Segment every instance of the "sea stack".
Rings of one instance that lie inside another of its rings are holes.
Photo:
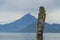
[[[46,15],[45,10],[43,6],[41,6],[39,10],[38,18],[37,23],[37,40],[43,40],[43,33],[45,21]]]

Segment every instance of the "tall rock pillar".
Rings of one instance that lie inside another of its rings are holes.
[[[37,28],[37,40],[43,40],[43,32],[45,20],[46,15],[44,7],[40,7],[38,17]]]

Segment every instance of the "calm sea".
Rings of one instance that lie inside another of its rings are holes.
[[[0,33],[0,40],[36,40],[36,33]],[[43,36],[44,36],[43,39],[46,40],[60,40],[60,33],[44,33]]]

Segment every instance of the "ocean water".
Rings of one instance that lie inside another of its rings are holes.
[[[46,40],[60,40],[60,33],[44,33],[43,35],[43,39]]]
[[[36,37],[36,33],[0,33],[0,40],[37,40]],[[44,33],[43,35],[43,39],[46,40],[60,40],[60,33]]]
[[[36,33],[0,33],[0,40],[36,40]]]

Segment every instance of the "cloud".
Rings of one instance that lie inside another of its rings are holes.
[[[21,17],[27,13],[29,13],[37,18],[38,16],[39,7],[42,6],[44,6],[47,13],[47,17],[46,22],[51,23],[59,23],[59,18],[58,20],[59,16],[58,18],[60,9],[60,4],[59,0],[0,0],[0,23],[4,24],[2,23],[6,24],[4,23],[8,23],[12,22],[13,19],[13,21],[19,19],[19,17]],[[57,12],[58,15],[56,15]],[[55,19],[56,17],[56,21]],[[55,10],[56,9],[58,10]],[[3,13],[2,14],[2,12],[3,12]],[[9,16],[6,16],[7,15]],[[53,17],[53,15],[54,15],[54,16]]]
[[[0,8],[0,12],[1,10],[4,11],[30,11],[28,12],[33,11],[37,11],[40,5],[41,6],[45,6],[46,8],[50,8],[48,6],[52,5],[53,3],[53,1],[51,0],[1,0],[3,1],[0,0],[1,4],[0,2],[1,7]]]
[[[0,24],[6,24],[10,23],[19,19],[25,15],[26,14],[23,14],[27,12],[0,12],[1,13],[0,16]],[[19,14],[20,13],[22,14]]]
[[[52,24],[60,24],[60,9],[53,9],[55,10],[45,13],[47,14],[46,18],[46,22]]]

